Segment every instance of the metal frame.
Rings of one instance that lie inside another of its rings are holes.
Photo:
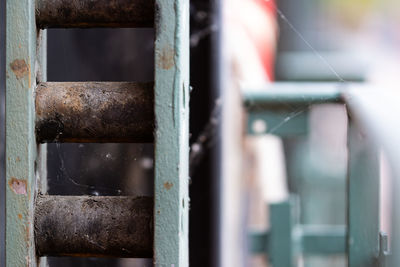
[[[155,151],[154,234],[154,266],[188,266],[188,210],[189,206],[188,187],[188,166],[189,136],[188,129],[189,107],[189,0],[155,0],[155,58],[154,111],[156,127],[154,135]],[[46,193],[46,144],[37,146],[35,131],[35,110],[34,97],[37,83],[46,81],[46,34],[44,30],[37,30],[35,12],[35,0],[25,0],[17,1],[7,0],[7,34],[6,47],[7,51],[6,68],[6,179],[8,185],[6,191],[6,266],[12,267],[21,266],[45,266],[45,258],[38,258],[35,251],[34,232],[34,200],[37,192]],[[67,22],[61,20],[61,24],[54,23],[58,28]],[[114,27],[119,25],[114,23],[101,25]],[[39,27],[51,27],[50,23]],[[128,20],[136,18],[128,15]],[[51,4],[61,4],[57,1]],[[91,27],[86,23],[84,27]],[[129,5],[131,1],[124,2]]]
[[[189,206],[188,185],[188,161],[189,143],[188,123],[189,113],[189,0],[156,0],[155,29],[155,117],[156,128],[155,133],[155,170],[154,239],[154,266],[188,266],[188,210]]]
[[[36,257],[33,233],[33,205],[36,189],[35,173],[37,165],[37,149],[34,131],[34,103],[33,98],[37,77],[41,78],[37,73],[38,68],[37,63],[42,61],[38,58],[37,39],[38,33],[36,29],[35,16],[35,0],[12,1],[8,0],[6,4],[7,13],[6,32],[6,110],[6,178],[7,182],[6,197],[6,266],[37,266],[38,262]]]
[[[336,103],[342,103],[347,105],[349,114],[349,159],[347,200],[348,204],[348,220],[346,233],[341,230],[335,233],[334,229],[329,226],[328,232],[315,232],[310,240],[323,242],[324,245],[307,248],[308,238],[304,239],[302,229],[299,235],[301,242],[296,242],[296,238],[291,238],[284,248],[286,255],[292,255],[292,250],[316,254],[335,253],[348,253],[348,266],[386,266],[388,253],[387,237],[379,231],[379,150],[371,143],[373,139],[377,145],[388,149],[392,160],[400,158],[400,150],[396,147],[400,142],[397,128],[394,132],[398,135],[394,135],[392,129],[388,128],[388,122],[385,118],[393,118],[396,110],[394,104],[390,105],[393,113],[382,112],[384,101],[377,104],[374,98],[378,94],[378,90],[371,90],[367,85],[324,83],[302,84],[276,83],[268,86],[266,90],[253,93],[249,90],[244,90],[244,104],[250,114],[250,118],[257,113],[279,108],[287,113],[294,107],[307,108],[313,104]],[[286,214],[277,216],[272,211],[271,215],[271,230],[252,236],[250,240],[262,244],[261,239],[271,239],[277,224],[286,224],[291,218]],[[274,266],[290,266],[282,261],[274,261],[281,254],[281,250],[276,251],[272,249],[274,245],[272,240],[269,240],[266,250]],[[398,233],[394,230],[394,247],[399,247],[397,237]],[[248,134],[263,134],[269,132],[255,133],[249,123],[248,128]],[[287,120],[288,129],[298,126]],[[395,208],[395,223],[400,218]],[[260,248],[254,247],[254,252],[260,252]],[[399,199],[395,194],[394,204]],[[379,116],[371,111],[371,104],[373,109]],[[391,128],[396,122],[392,120]],[[360,129],[360,123],[365,127]],[[343,244],[344,236],[347,241]],[[395,179],[397,187],[399,182]],[[369,134],[364,134],[367,129]],[[397,176],[400,172],[394,172]],[[396,259],[392,262],[400,262]],[[396,171],[400,170],[395,166]],[[269,119],[261,117],[260,119]]]

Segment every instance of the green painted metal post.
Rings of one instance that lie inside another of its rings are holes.
[[[273,267],[288,267],[293,266],[292,234],[293,224],[292,220],[291,207],[291,201],[286,201],[281,203],[275,203],[270,205],[270,231],[268,247],[269,251],[269,256]]]
[[[359,130],[350,119],[348,138],[349,154],[348,181],[348,265],[351,267],[361,266],[365,267],[372,266],[377,266],[377,262],[379,255],[379,169],[378,152],[374,147],[369,137]]]
[[[188,266],[188,209],[189,205],[188,190],[188,154],[189,146],[188,141],[189,91],[189,0],[156,0],[155,29],[155,119],[156,123],[155,136],[155,170],[154,247],[154,266]]]
[[[38,260],[35,254],[33,234],[33,201],[36,189],[35,168],[37,151],[34,130],[34,103],[33,99],[36,82],[36,73],[38,69],[36,65],[37,34],[35,20],[35,0],[23,0],[17,1],[7,0],[6,7],[7,12],[6,31],[7,36],[6,45],[6,165],[6,183],[6,266],[10,267],[29,266],[38,266]]]

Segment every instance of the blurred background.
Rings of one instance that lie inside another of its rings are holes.
[[[239,119],[242,112],[235,97],[242,82],[267,83],[274,81],[307,82],[330,81],[396,83],[399,76],[400,42],[400,2],[393,0],[274,0],[191,0],[191,25],[191,87],[190,142],[203,148],[201,154],[192,154],[190,176],[190,266],[267,266],[265,255],[252,256],[247,252],[246,229],[250,227],[268,228],[264,194],[281,190],[283,195],[295,194],[299,197],[300,221],[304,224],[346,224],[347,116],[343,105],[327,105],[310,108],[310,131],[307,136],[275,140],[284,162],[279,163],[286,180],[281,184],[269,184],[269,189],[261,188],[253,173],[257,163],[250,140],[245,140]],[[47,31],[48,65],[48,81],[152,81],[154,69],[154,33],[152,29],[69,29]],[[153,145],[147,144],[49,144],[47,157],[49,195],[153,195]],[[1,1],[0,14],[0,69],[0,177],[5,177],[4,165],[5,85],[5,1]],[[151,266],[152,261],[147,259],[49,258],[49,266]],[[298,259],[298,266],[346,266],[346,257],[341,255],[326,257],[312,256]],[[5,178],[0,178],[0,267],[4,259]],[[239,164],[248,172],[239,172]],[[241,152],[249,156],[243,160]],[[227,107],[223,112],[221,104]]]

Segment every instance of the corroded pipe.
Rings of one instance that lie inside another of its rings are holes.
[[[139,142],[144,143],[153,141],[154,117],[153,105],[154,99],[153,83],[113,82],[46,82],[39,84],[36,90],[36,134],[38,142],[90,142],[94,143],[115,142]]]
[[[107,196],[50,196],[38,195],[35,203],[34,228],[36,251],[39,256],[70,256],[133,257],[152,258],[153,232],[153,200],[149,197]]]
[[[153,27],[154,21],[154,0],[36,0],[36,22],[39,28],[82,28],[105,27]]]

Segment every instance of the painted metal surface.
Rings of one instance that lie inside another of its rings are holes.
[[[272,84],[266,85],[262,88],[255,88],[250,86],[243,90],[244,105],[248,112],[247,129],[249,134],[255,135],[266,134],[272,134],[284,137],[290,137],[304,135],[308,133],[308,117],[310,108],[315,104],[334,103],[341,103],[341,91],[346,89],[346,85],[339,83],[292,83],[278,82]]]
[[[156,0],[155,29],[155,121],[156,125],[155,132],[155,185],[154,226],[154,266],[188,266],[188,210],[189,206],[188,187],[188,151],[189,147],[188,140],[189,92],[189,0]]]
[[[395,226],[400,224],[400,212],[398,208],[400,201],[400,195],[396,193],[400,188],[400,165],[397,163],[400,158],[400,127],[398,127],[398,115],[400,112],[400,108],[399,104],[400,96],[396,88],[378,88],[371,86],[365,86],[363,87],[355,87],[343,95],[352,119],[362,130],[368,132],[371,141],[368,145],[374,144],[380,147],[384,151],[390,165],[393,177],[392,192],[392,212],[391,216],[392,222],[392,227],[390,237],[391,243],[390,250],[394,252],[400,249],[400,230]],[[388,260],[388,266],[398,266],[400,263],[400,253],[393,253]]]
[[[308,106],[312,104],[334,103],[341,102],[341,91],[346,89],[346,85],[342,83],[304,83],[282,82],[278,82],[266,85],[262,88],[255,88],[251,86],[243,90],[244,103],[247,109],[252,110],[262,110],[269,109],[272,107],[283,107],[290,110],[292,105]]]
[[[348,263],[350,267],[361,266],[376,266],[379,254],[379,184],[379,162],[377,149],[371,143],[369,136],[359,130],[350,119],[348,138],[349,148],[348,192]]]
[[[348,252],[348,266],[396,266],[399,261],[396,255],[388,257],[387,243],[385,238],[379,231],[379,173],[378,150],[373,144],[381,145],[389,156],[395,177],[399,177],[400,171],[396,160],[400,157],[398,136],[400,136],[396,118],[399,95],[393,91],[383,91],[373,90],[370,86],[349,84],[342,86],[336,92],[332,90],[329,97],[306,97],[305,101],[301,101],[302,91],[302,84],[298,89],[299,95],[293,91],[277,92],[249,96],[248,100],[253,96],[253,102],[244,103],[251,107],[249,112],[253,112],[252,107],[256,107],[263,110],[292,103],[307,105],[319,99],[325,99],[319,103],[343,103],[347,104],[350,120],[348,137],[349,143],[348,198],[348,232],[345,238],[346,229],[341,226],[328,226],[322,232],[313,226],[307,229],[302,226],[297,226],[294,231],[296,245],[294,253],[301,252],[305,254],[338,254]],[[283,235],[281,240],[273,241],[272,232],[274,228],[272,223],[270,233],[261,233],[269,238],[268,248],[271,258],[273,259],[271,247],[275,242],[282,243],[287,240],[287,236]],[[286,212],[281,214],[276,223],[282,222],[286,225],[291,221]],[[400,247],[398,240],[398,231],[394,227],[393,245],[394,249]],[[399,212],[394,208],[394,226],[400,219]],[[400,188],[398,179],[394,179],[395,188]],[[258,242],[258,246],[254,247],[256,251],[260,251],[262,243]],[[399,197],[394,193],[394,203],[398,203]],[[273,221],[273,212],[270,217]]]
[[[344,254],[346,253],[347,245],[347,227],[344,225],[299,225],[295,231],[298,235],[297,239],[299,243],[297,247],[299,253],[305,254],[316,255]]]
[[[269,232],[270,231],[267,230],[263,231],[252,231],[250,232],[248,237],[249,247],[249,251],[253,254],[268,254],[268,246]]]
[[[292,218],[294,212],[293,205],[289,200],[281,203],[275,203],[270,206],[270,229],[265,231],[250,232],[249,237],[249,251],[253,254],[267,254],[273,266],[295,266],[295,257],[302,255],[328,255],[343,254],[347,252],[347,227],[344,225],[313,225],[295,224],[296,219]]]
[[[33,96],[36,83],[36,70],[35,66],[36,56],[36,47],[35,4],[35,0],[24,0],[18,1],[8,0],[6,4],[7,13],[6,30],[7,37],[6,42],[6,159],[6,178],[7,182],[6,193],[6,266],[10,267],[29,266],[37,266],[37,259],[35,253],[33,235],[33,202],[35,191],[35,171],[36,145],[34,133],[34,105]]]
[[[94,1],[90,0],[71,0],[67,1],[61,0],[36,0],[37,25],[41,28],[70,28],[74,27],[81,28],[106,27],[153,27],[154,15],[154,0],[98,0]]]
[[[388,260],[390,256],[389,247],[388,235],[385,233],[381,232],[379,235],[379,262],[378,266],[381,267],[388,267]]]
[[[292,238],[293,222],[291,205],[290,201],[286,201],[281,203],[275,203],[270,206],[270,237],[268,245],[269,251],[269,258],[271,262],[273,267],[286,267],[293,266],[294,260],[293,253]]]
[[[278,109],[266,111],[253,111],[248,115],[247,124],[247,130],[249,134],[253,135],[257,135],[272,134],[277,136],[286,137],[290,137],[299,136],[307,134],[309,125],[308,120],[309,108],[305,108],[297,107],[293,111],[289,111],[284,109]]]
[[[120,142],[153,142],[154,123],[153,83],[117,82],[47,82],[38,84],[35,97],[36,115],[36,133],[38,142],[94,142],[98,143],[105,142],[113,143]]]

